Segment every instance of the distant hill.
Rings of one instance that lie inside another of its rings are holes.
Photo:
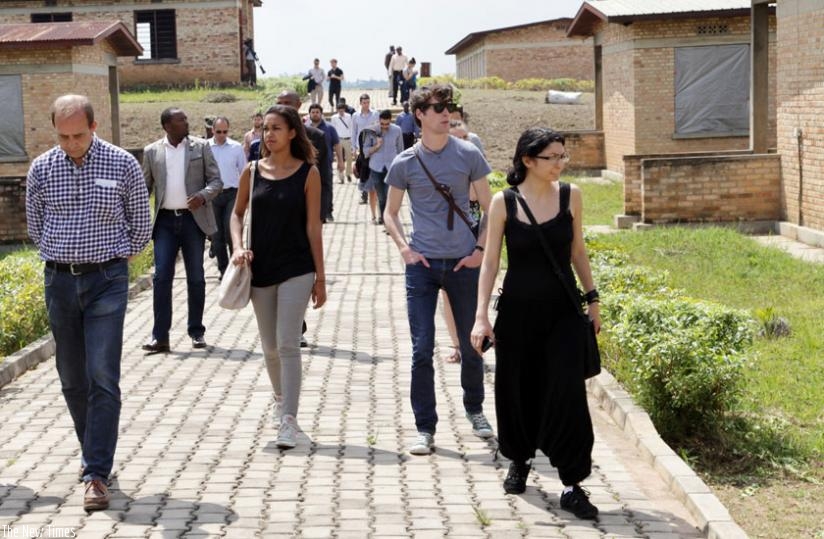
[[[374,80],[376,79],[368,80],[363,80],[359,79],[355,81],[344,80],[341,88],[348,89],[375,89],[388,88],[388,80],[386,79]]]

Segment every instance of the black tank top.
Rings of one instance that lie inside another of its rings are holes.
[[[281,283],[291,278],[315,271],[310,245],[306,230],[307,218],[305,188],[307,178],[311,165],[305,162],[295,173],[286,178],[275,180],[263,178],[256,166],[255,181],[252,198],[252,248],[253,253],[252,270],[252,286],[265,287]]]

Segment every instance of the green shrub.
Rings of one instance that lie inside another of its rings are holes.
[[[679,440],[696,434],[696,430],[715,431],[722,422],[724,413],[733,409],[740,395],[741,374],[747,360],[743,352],[753,342],[754,326],[752,318],[745,312],[673,295],[664,299],[645,297],[632,292],[613,296],[605,301],[605,310],[611,310],[612,324],[609,328],[609,339],[620,356],[618,370],[636,395],[641,405],[649,412],[659,431],[669,440]]]
[[[228,103],[237,101],[237,97],[232,94],[224,92],[213,92],[204,96],[201,101],[209,103]]]
[[[287,90],[295,91],[298,95],[303,96],[308,95],[308,81],[302,80],[302,76],[297,75],[288,77],[274,77],[263,79],[258,83],[258,88],[260,92],[259,102],[261,111],[264,111],[276,103],[277,97],[282,91]]]
[[[48,321],[45,308],[42,264],[35,251],[25,251],[11,254],[0,261],[0,357],[16,351],[45,334],[48,330]]]

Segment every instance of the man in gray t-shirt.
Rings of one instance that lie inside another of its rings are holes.
[[[486,212],[492,196],[486,176],[491,170],[480,151],[472,144],[450,136],[449,111],[453,108],[451,87],[436,85],[414,92],[410,100],[411,111],[421,129],[421,141],[394,158],[385,180],[389,187],[384,218],[386,229],[398,247],[406,265],[407,306],[412,342],[412,363],[410,397],[419,436],[408,451],[415,455],[429,454],[433,450],[437,420],[433,362],[436,305],[439,291],[445,289],[453,310],[462,358],[460,365],[464,407],[474,434],[483,438],[493,437],[493,431],[483,413],[483,360],[471,345],[470,338],[476,305],[479,270],[486,233],[485,218],[481,220],[478,239],[441,193],[448,189],[458,208],[467,216],[469,212],[469,186],[473,184],[481,207]],[[407,242],[399,216],[400,206],[408,192],[412,222],[411,242]],[[424,165],[439,186],[438,190],[424,171]]]

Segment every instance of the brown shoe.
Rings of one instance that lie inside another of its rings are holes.
[[[86,482],[86,487],[83,506],[84,510],[89,511],[103,510],[108,508],[110,500],[110,496],[105,482],[99,479],[93,479],[90,481]]]

